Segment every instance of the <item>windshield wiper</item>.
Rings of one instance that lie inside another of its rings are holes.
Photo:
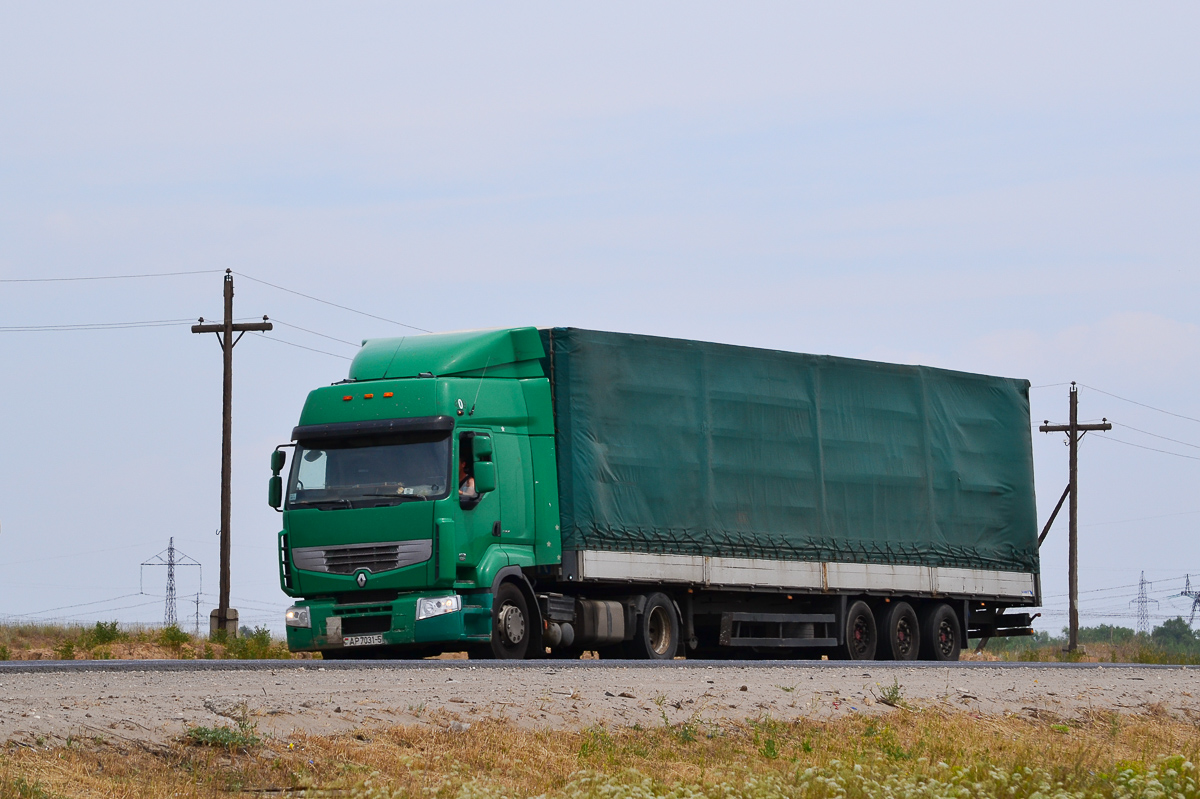
[[[407,500],[416,499],[428,501],[429,497],[425,495],[411,494],[381,493],[362,494],[363,497],[380,498],[392,498],[400,500]]]
[[[347,507],[354,508],[351,500],[343,498],[330,498],[328,499],[299,500],[288,503],[292,507],[306,505],[339,504],[344,502]]]

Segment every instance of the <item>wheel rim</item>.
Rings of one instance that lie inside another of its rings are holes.
[[[902,617],[897,620],[895,639],[895,650],[897,655],[904,659],[912,650],[913,646],[912,625],[907,617]]]
[[[940,653],[945,657],[949,657],[953,652],[955,645],[955,632],[951,624],[947,621],[943,619],[938,626],[938,633],[937,642]]]
[[[649,648],[654,654],[662,656],[667,653],[672,643],[671,638],[670,620],[665,609],[660,605],[651,610],[646,625]]]
[[[871,642],[871,633],[870,626],[867,619],[863,615],[855,616],[852,631],[852,635],[849,648],[856,658],[860,658],[868,652]]]
[[[521,610],[513,604],[506,604],[501,610],[499,616],[499,627],[508,643],[515,645],[521,643],[525,634],[525,622]]]

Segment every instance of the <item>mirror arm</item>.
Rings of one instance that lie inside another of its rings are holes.
[[[294,448],[297,444],[294,442],[276,445],[274,452],[279,452],[285,448]],[[280,475],[282,466],[280,470],[272,469],[273,476],[277,476]]]

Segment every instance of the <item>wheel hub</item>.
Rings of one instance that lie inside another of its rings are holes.
[[[501,630],[510,643],[518,644],[524,639],[525,631],[525,621],[519,608],[513,605],[506,605],[499,613],[499,625]]]

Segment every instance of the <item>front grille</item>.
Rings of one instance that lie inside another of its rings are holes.
[[[393,544],[365,547],[350,547],[328,548],[324,550],[324,564],[326,573],[351,574],[360,569],[376,572],[397,568],[398,560],[398,546]]]
[[[352,574],[360,570],[376,573],[404,567],[427,561],[432,555],[432,539],[347,545],[336,547],[306,547],[293,550],[293,562],[298,569],[335,574]]]

